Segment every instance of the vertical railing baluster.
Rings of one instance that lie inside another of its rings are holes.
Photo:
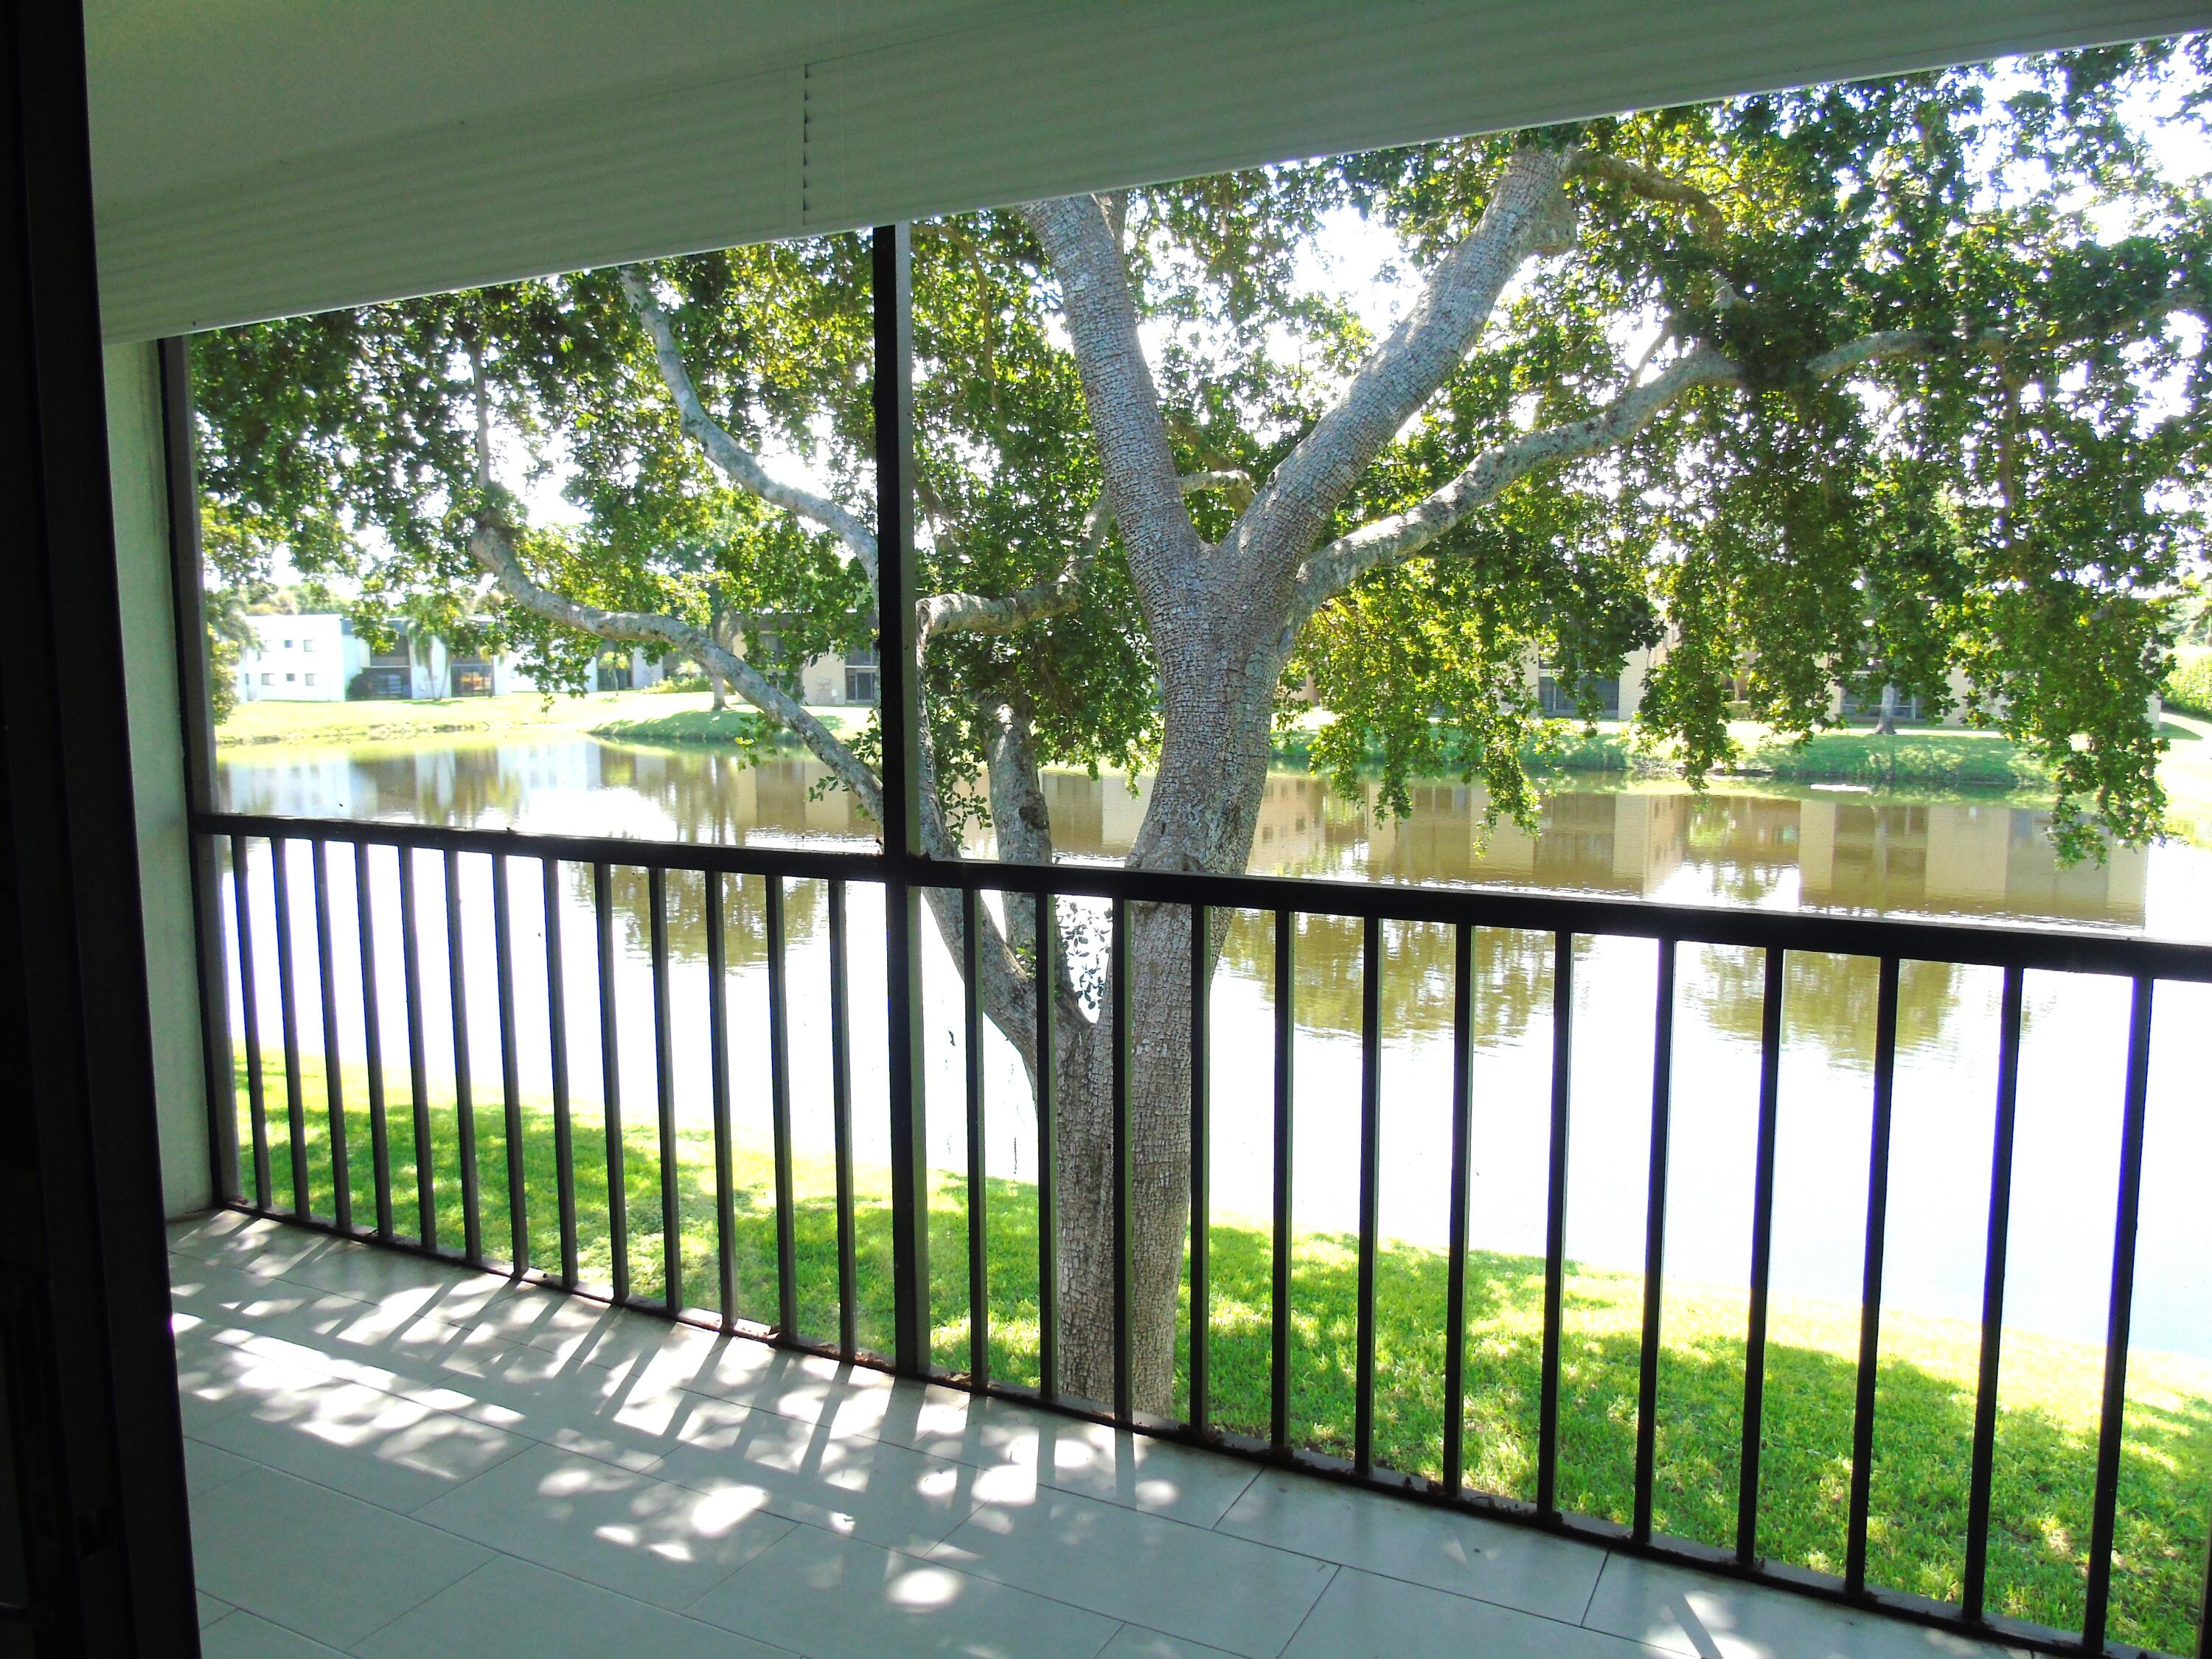
[[[339,1231],[352,1231],[349,1162],[336,1005],[334,952],[329,899],[327,843],[319,837],[311,843],[313,902],[317,945],[318,988],[322,1024],[327,1118],[333,1182],[333,1220]]]
[[[297,995],[289,897],[288,840],[271,836],[270,848],[279,992],[281,1032],[286,1083],[286,1107],[294,1213],[304,1218],[312,1213],[312,1187],[306,1137],[306,1123],[297,1016]]]
[[[394,1235],[391,1154],[383,1066],[380,989],[376,964],[373,880],[368,842],[356,843],[354,872],[363,1017],[364,1058],[368,1107],[375,1212],[375,1236],[388,1243]]]
[[[629,1300],[629,1274],[624,1143],[623,1126],[612,918],[611,871],[608,864],[599,861],[592,866],[595,935],[599,1013],[605,1152],[608,1193],[612,1300],[620,1304]]]
[[[678,1146],[677,1134],[665,869],[657,865],[647,869],[648,922],[659,1152],[664,1300],[671,1314],[684,1308]]]
[[[1039,1386],[1041,1396],[1048,1402],[1059,1398],[1059,1352],[1057,1241],[1057,1123],[1055,1080],[1058,963],[1056,947],[1057,900],[1050,891],[1041,886],[1036,896],[1035,1024],[1037,1055],[1036,1091],[1037,1187],[1039,1347]]]
[[[2019,1065],[2024,1011],[2024,972],[2015,965],[2004,969],[1990,1195],[1985,1249],[1982,1328],[1974,1427],[1972,1445],[1969,1503],[1961,1608],[1969,1620],[1984,1618],[1988,1530],[1992,1493],[2016,1117]]]
[[[2084,1614],[2083,1645],[2089,1652],[2102,1653],[2106,1644],[2121,1457],[2143,1155],[2154,981],[2139,974],[2133,981],[2104,1378]]]
[[[561,1276],[563,1287],[573,1290],[578,1282],[579,1272],[574,1140],[566,1024],[566,1003],[558,860],[550,856],[542,859],[543,921],[545,943],[549,1054],[554,1121],[556,1196],[560,1231]]]
[[[1573,933],[1564,929],[1555,935],[1553,967],[1552,1054],[1544,1303],[1540,1386],[1536,1509],[1540,1518],[1556,1515],[1559,1376],[1561,1364],[1571,1092],[1573,983]]]
[[[1111,1143],[1113,1194],[1113,1267],[1114,1416],[1124,1426],[1133,1419],[1133,1395],[1131,1263],[1132,1224],[1130,1101],[1132,975],[1130,969],[1130,912],[1127,900],[1117,896],[1111,901],[1110,983],[1111,1014]]]
[[[1765,946],[1761,1025],[1761,1067],[1759,1099],[1743,1417],[1741,1429],[1736,1558],[1748,1567],[1755,1559],[1763,1420],[1765,1364],[1771,1253],[1785,952],[1780,946]]]
[[[1362,1043],[1358,1186],[1358,1252],[1356,1273],[1355,1472],[1363,1478],[1372,1471],[1375,1401],[1376,1288],[1379,1235],[1382,944],[1380,919],[1370,915],[1364,920],[1362,946]]]
[[[847,970],[847,887],[842,878],[829,883],[828,906],[832,1105],[837,1239],[838,1321],[840,1351],[848,1358],[857,1352],[857,1264],[854,1228],[849,999]]]
[[[417,1189],[418,1240],[426,1249],[436,1249],[438,1226],[422,1008],[414,848],[403,845],[397,848],[399,883],[400,922],[411,1097],[411,1116]]]
[[[1632,1534],[1638,1542],[1648,1541],[1652,1534],[1658,1373],[1663,1293],[1663,1267],[1671,1118],[1673,1039],[1678,945],[1663,935],[1657,941],[1657,966],[1648,1172],[1643,1309],[1638,1386],[1638,1407]]]
[[[246,1057],[255,1207],[266,1212],[272,1207],[270,1152],[267,1128],[265,1092],[262,1072],[258,994],[255,974],[246,837],[234,834],[231,839],[234,930],[236,933],[241,995],[242,1036]]]
[[[733,1146],[731,1115],[723,874],[710,870],[703,873],[709,1036],[710,1092],[714,1142],[715,1229],[718,1291],[722,1328],[731,1328],[737,1316]]]
[[[766,894],[765,917],[769,1025],[769,1065],[778,1275],[778,1330],[787,1340],[798,1335],[799,1320],[788,1043],[788,1011],[784,878],[772,873],[764,878]]]
[[[497,1013],[501,1048],[503,1121],[509,1210],[511,1264],[515,1273],[526,1272],[531,1265],[526,1167],[517,1046],[508,861],[506,853],[491,854]]]
[[[1210,986],[1212,952],[1211,908],[1202,902],[1190,908],[1190,1058],[1192,1065],[1190,1146],[1188,1423],[1202,1436],[1210,1424]]]
[[[960,958],[963,988],[963,1073],[967,1157],[966,1182],[969,1322],[969,1366],[970,1386],[983,1389],[988,1382],[988,1278],[981,1002],[980,990],[980,895],[976,888],[963,888]]]
[[[477,1266],[483,1262],[478,1164],[467,1014],[465,945],[459,896],[459,854],[449,847],[443,854],[444,908],[446,915],[457,1136],[464,1221],[464,1259]]]
[[[1448,1252],[1443,1443],[1443,1487],[1455,1496],[1464,1486],[1464,1437],[1467,1259],[1472,1136],[1473,928],[1463,921],[1454,926],[1453,1035]]]
[[[1893,1103],[1900,963],[1895,957],[1884,957],[1880,963],[1866,1230],[1863,1252],[1861,1334],[1854,1420],[1853,1468],[1848,1520],[1845,1584],[1847,1593],[1857,1595],[1865,1589],[1870,1502]]]
[[[1288,1449],[1291,1330],[1293,1074],[1296,1003],[1296,924],[1293,912],[1279,908],[1274,914],[1274,1084],[1272,1256],[1270,1447],[1279,1454]]]

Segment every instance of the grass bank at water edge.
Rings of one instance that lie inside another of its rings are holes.
[[[1730,728],[1740,750],[1735,763],[1715,781],[1740,777],[1790,783],[1844,783],[1885,788],[2048,790],[2048,774],[2001,733],[1951,727],[1913,727],[1886,738],[1862,730],[1825,732],[1799,743],[1759,726],[1739,722]],[[1570,727],[1549,747],[1525,747],[1521,758],[1534,770],[1572,773],[1633,773],[1656,778],[1679,775],[1680,769],[1665,757],[1637,749],[1626,722],[1607,721],[1591,729]],[[1274,734],[1273,755],[1278,763],[1304,767],[1311,764],[1316,725],[1310,721]],[[1369,758],[1379,766],[1379,751]]]
[[[2063,1630],[2077,1626],[2081,1612],[2103,1367],[2098,1345],[2008,1332],[2001,1390],[1988,1582],[1992,1610]],[[1868,1572],[1874,1583],[1946,1601],[1960,1599],[1979,1334],[1973,1323],[1885,1311]],[[2113,1587],[2113,1638],[2179,1654],[2194,1643],[2212,1495],[2212,1362],[2140,1352],[2130,1356]],[[1859,1331],[1856,1307],[1777,1295],[1767,1347],[1759,1547],[1772,1559],[1836,1574],[1843,1570]],[[1747,1312],[1741,1289],[1677,1285],[1664,1297],[1655,1524],[1668,1534],[1726,1547],[1735,1540]],[[1643,1280],[1635,1273],[1574,1267],[1566,1282],[1558,1500],[1565,1510],[1626,1523],[1632,1504]],[[1523,1499],[1533,1496],[1542,1327],[1543,1263],[1532,1256],[1471,1254],[1463,1417],[1470,1486]],[[1377,1267],[1376,1461],[1431,1480],[1441,1476],[1445,1256],[1425,1246],[1386,1240]],[[1357,1260],[1352,1238],[1304,1231],[1294,1236],[1290,1393],[1293,1437],[1303,1446],[1348,1456],[1353,1423]],[[1262,1221],[1218,1214],[1211,1219],[1211,1358],[1215,1420],[1225,1429],[1264,1435],[1271,1392],[1271,1231]],[[995,1179],[986,1187],[990,1356],[994,1376],[1035,1383],[1037,1334],[1035,1188]],[[739,1133],[735,1152],[735,1315],[772,1323],[777,1285],[773,1160],[764,1133]],[[794,1272],[802,1332],[834,1340],[838,1325],[834,1175],[828,1159],[795,1161]],[[957,1174],[938,1171],[930,1200],[932,1303],[939,1363],[964,1370],[968,1353],[967,1194]],[[719,1307],[711,1133],[686,1128],[676,1146],[684,1303]],[[889,1171],[856,1170],[857,1328],[863,1347],[889,1351],[892,1319]],[[651,1123],[626,1126],[618,1140],[634,1297],[661,1297],[660,1147]],[[578,1099],[573,1110],[578,1238],[584,1278],[610,1279],[608,1139],[598,1103]],[[559,1247],[553,1115],[533,1100],[520,1115],[531,1260],[558,1267]],[[475,1121],[484,1249],[495,1259],[509,1253],[506,1133],[496,1078],[477,1081]],[[427,1152],[439,1244],[457,1251],[463,1238],[457,1117],[449,1084],[432,1090]],[[404,1069],[386,1068],[395,1231],[417,1236],[416,1150]],[[325,1077],[311,1060],[302,1071],[303,1146],[313,1212],[330,1215],[334,1198]],[[341,1073],[354,1223],[365,1231],[375,1217],[365,1074]],[[289,1206],[292,1170],[283,1067],[264,1058],[272,1197]],[[238,1068],[242,1184],[253,1190],[244,1060]]]

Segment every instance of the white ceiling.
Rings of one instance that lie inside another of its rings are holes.
[[[387,139],[421,127],[600,94],[715,68],[793,64],[851,51],[997,8],[973,0],[88,0],[86,13],[94,161],[102,202],[123,202],[182,186],[203,185],[279,161],[341,146]]]
[[[2212,24],[2212,0],[88,0],[88,49],[105,315],[112,337],[137,337],[586,265],[1340,150]]]

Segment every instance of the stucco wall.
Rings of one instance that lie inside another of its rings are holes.
[[[109,348],[105,366],[118,564],[123,615],[125,674],[165,1208],[173,1215],[203,1208],[212,1201],[204,1084],[202,1069],[189,839],[172,605],[158,363],[155,347],[149,344]]]

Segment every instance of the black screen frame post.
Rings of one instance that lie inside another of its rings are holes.
[[[32,1651],[97,1656],[198,1655],[197,1616],[167,1270],[153,1053],[125,691],[123,614],[109,469],[81,5],[0,4],[1,231],[9,246],[0,266],[0,493],[10,526],[0,550],[12,599],[10,648],[0,659],[0,1019],[10,1064],[10,1107],[0,1118],[0,1362],[20,1555],[1,1620],[29,1632]]]
[[[872,237],[880,722],[889,1050],[887,1073],[890,1119],[896,1369],[902,1374],[922,1378],[931,1375],[927,1151],[924,1120],[920,909],[915,879],[922,872],[919,662],[916,637],[910,226],[902,223],[874,228]]]

